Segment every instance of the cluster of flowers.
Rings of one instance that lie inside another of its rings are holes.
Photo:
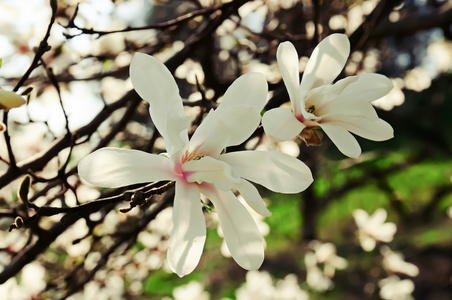
[[[267,98],[268,90],[265,78],[261,73],[248,73],[236,79],[225,93],[218,108],[210,111],[189,140],[188,131],[191,123],[186,115],[176,82],[167,68],[154,57],[137,52],[131,62],[130,73],[133,87],[142,98],[149,102],[151,118],[165,142],[167,153],[162,156],[129,149],[105,148],[97,150],[80,161],[78,170],[81,177],[89,183],[104,187],[117,187],[160,180],[176,181],[173,215],[173,228],[170,236],[167,257],[170,268],[181,277],[194,271],[202,253],[206,236],[206,227],[200,200],[200,193],[208,198],[214,205],[227,246],[234,260],[244,269],[253,270],[260,268],[264,258],[264,240],[254,220],[231,190],[237,190],[252,209],[262,216],[271,215],[257,189],[250,181],[261,185],[272,191],[282,193],[298,193],[306,189],[313,181],[310,169],[301,161],[284,153],[267,151],[241,151],[225,153],[227,147],[241,144],[249,138],[261,122],[261,114]],[[287,140],[298,136],[310,144],[319,144],[320,140],[315,130],[320,127],[336,145],[341,152],[350,157],[359,157],[361,150],[358,143],[350,132],[372,140],[386,140],[393,136],[392,127],[378,117],[370,102],[387,94],[392,88],[392,82],[384,76],[376,74],[366,74],[348,77],[331,84],[343,69],[350,52],[349,38],[342,34],[333,34],[324,39],[314,50],[299,85],[298,53],[290,42],[283,43],[278,47],[277,58],[293,109],[285,107],[276,108],[265,113],[262,119],[262,124],[267,135],[276,140]]]

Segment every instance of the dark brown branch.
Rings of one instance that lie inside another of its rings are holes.
[[[64,34],[66,38],[72,38],[84,34],[97,34],[99,37],[105,35],[116,33],[122,33],[126,32],[147,30],[154,29],[166,29],[173,26],[179,25],[184,22],[188,20],[192,19],[198,16],[205,15],[209,14],[222,8],[226,4],[223,4],[197,10],[175,18],[171,20],[152,25],[145,26],[141,27],[127,27],[122,29],[107,31],[100,31],[86,28],[82,28],[76,25],[74,21],[76,16],[78,12],[78,5],[67,26],[64,27],[69,28],[74,28],[81,31],[79,34],[73,35],[68,34]]]

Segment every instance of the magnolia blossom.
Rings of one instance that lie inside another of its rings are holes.
[[[266,271],[249,271],[246,275],[246,283],[236,290],[236,299],[239,300],[306,300],[309,298],[307,292],[301,289],[296,275],[290,274],[286,275],[284,279],[280,279],[275,282],[271,275]]]
[[[383,141],[393,137],[393,129],[389,124],[378,118],[376,111],[370,103],[389,93],[393,86],[392,82],[385,76],[377,74],[365,74],[347,77],[332,84],[333,80],[339,75],[345,64],[350,52],[350,46],[347,36],[343,34],[332,34],[323,40],[314,50],[307,64],[300,84],[299,75],[298,53],[292,43],[286,42],[280,44],[277,53],[277,59],[293,110],[287,107],[281,107],[270,110],[264,114],[262,123],[267,135],[276,140],[290,140],[298,135],[309,145],[320,145],[320,140],[314,129],[320,127],[344,155],[355,158],[361,154],[361,148],[352,133],[374,141]]]
[[[106,187],[116,187],[159,180],[175,181],[175,195],[173,209],[173,228],[170,236],[167,257],[170,268],[180,276],[188,275],[196,267],[201,256],[206,236],[206,227],[200,199],[201,193],[213,203],[228,247],[235,261],[242,267],[250,270],[259,268],[264,258],[263,239],[255,222],[246,209],[235,196],[231,189],[238,190],[249,206],[261,215],[267,216],[271,215],[254,185],[250,181],[260,184],[273,191],[287,193],[297,193],[307,188],[313,180],[309,168],[302,162],[284,153],[256,151],[242,151],[223,153],[226,147],[241,144],[254,132],[260,121],[260,113],[265,103],[267,91],[266,79],[261,74],[251,73],[241,76],[226,91],[218,108],[209,112],[190,140],[188,136],[189,120],[185,113],[176,82],[167,68],[155,58],[144,54],[137,53],[132,60],[130,70],[132,83],[138,94],[150,104],[150,115],[157,129],[164,139],[167,151],[167,155],[157,155],[135,150],[111,148],[100,149],[89,155],[79,163],[79,173],[82,178],[94,185]]]
[[[362,248],[366,251],[372,251],[375,247],[377,241],[387,242],[391,242],[395,233],[397,229],[396,225],[394,223],[390,222],[385,223],[387,214],[386,209],[380,208],[375,211],[373,215],[369,216],[367,212],[361,209],[357,209],[353,212],[353,216],[358,227],[358,238]]]
[[[383,256],[383,267],[388,271],[392,273],[400,273],[408,275],[414,277],[419,274],[419,270],[417,266],[404,260],[404,256],[398,252],[394,252],[387,246],[381,246],[380,251]]]
[[[336,269],[340,270],[345,269],[348,265],[348,261],[344,258],[337,256],[336,251],[336,246],[332,243],[324,243],[314,240],[309,243],[309,248],[315,251],[308,251],[305,256],[305,262],[307,274],[306,279],[309,286],[314,289],[322,292],[333,288],[334,284],[331,279],[334,277]],[[319,267],[323,264],[323,270]]]
[[[379,294],[382,299],[389,300],[412,300],[413,298],[411,294],[414,290],[415,287],[413,281],[409,279],[405,279],[401,280],[399,277],[395,276],[388,276],[390,277],[380,280],[378,283],[380,290]]]

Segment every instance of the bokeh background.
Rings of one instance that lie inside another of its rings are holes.
[[[28,104],[1,113],[8,130],[0,136],[0,294],[3,299],[189,299],[426,299],[439,300],[452,298],[452,1],[428,0],[387,1],[365,0],[241,0],[227,1],[205,0],[176,1],[166,0],[1,0],[0,5],[0,88],[24,94]],[[263,72],[269,84],[268,109],[284,104],[288,99],[275,58],[278,43],[291,40],[298,50],[302,71],[315,45],[326,36],[336,32],[348,34],[353,51],[340,78],[361,73],[381,73],[392,79],[395,87],[386,97],[373,102],[380,117],[393,125],[395,136],[391,140],[377,143],[358,138],[363,150],[359,159],[345,158],[324,135],[321,147],[308,147],[299,140],[277,143],[268,139],[260,127],[247,142],[228,151],[243,149],[279,150],[299,158],[311,168],[315,181],[310,188],[298,195],[273,194],[264,189],[260,191],[273,215],[264,219],[255,216],[267,244],[265,261],[260,270],[247,272],[237,265],[225,250],[215,213],[205,211],[208,235],[201,262],[193,273],[182,278],[170,272],[166,264],[167,240],[172,227],[171,214],[172,190],[153,195],[152,190],[165,184],[160,182],[121,189],[100,189],[83,183],[77,175],[77,163],[90,152],[104,146],[131,148],[156,153],[164,152],[164,143],[150,120],[147,104],[134,93],[129,78],[129,64],[135,51],[152,54],[167,65],[176,78],[186,109],[195,129],[207,111],[214,107],[232,81],[245,72]],[[124,191],[139,188],[149,197],[147,203],[124,213],[118,210],[130,206]]]

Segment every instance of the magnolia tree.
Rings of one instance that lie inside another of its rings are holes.
[[[437,84],[448,87],[445,74],[452,69],[450,35],[452,7],[448,1],[415,2],[411,1],[224,1],[49,1],[30,4],[25,1],[5,1],[0,39],[4,45],[0,75],[0,107],[3,113],[1,149],[0,250],[0,290],[7,299],[230,299],[316,299],[324,296],[367,299],[408,299],[447,294],[445,286],[452,259],[440,251],[442,243],[451,238],[442,236],[433,242],[421,234],[450,226],[451,206],[450,162],[432,166],[430,157],[450,154],[450,141],[433,129],[447,126],[447,118],[436,117],[432,125],[424,112],[429,104],[440,117],[446,94],[431,88],[433,102],[419,107],[401,103]],[[424,252],[448,264],[435,281],[421,275],[435,270],[419,258]],[[424,181],[412,168],[430,173]],[[438,220],[427,228],[419,225],[434,218]],[[424,198],[410,199],[421,192]]]

